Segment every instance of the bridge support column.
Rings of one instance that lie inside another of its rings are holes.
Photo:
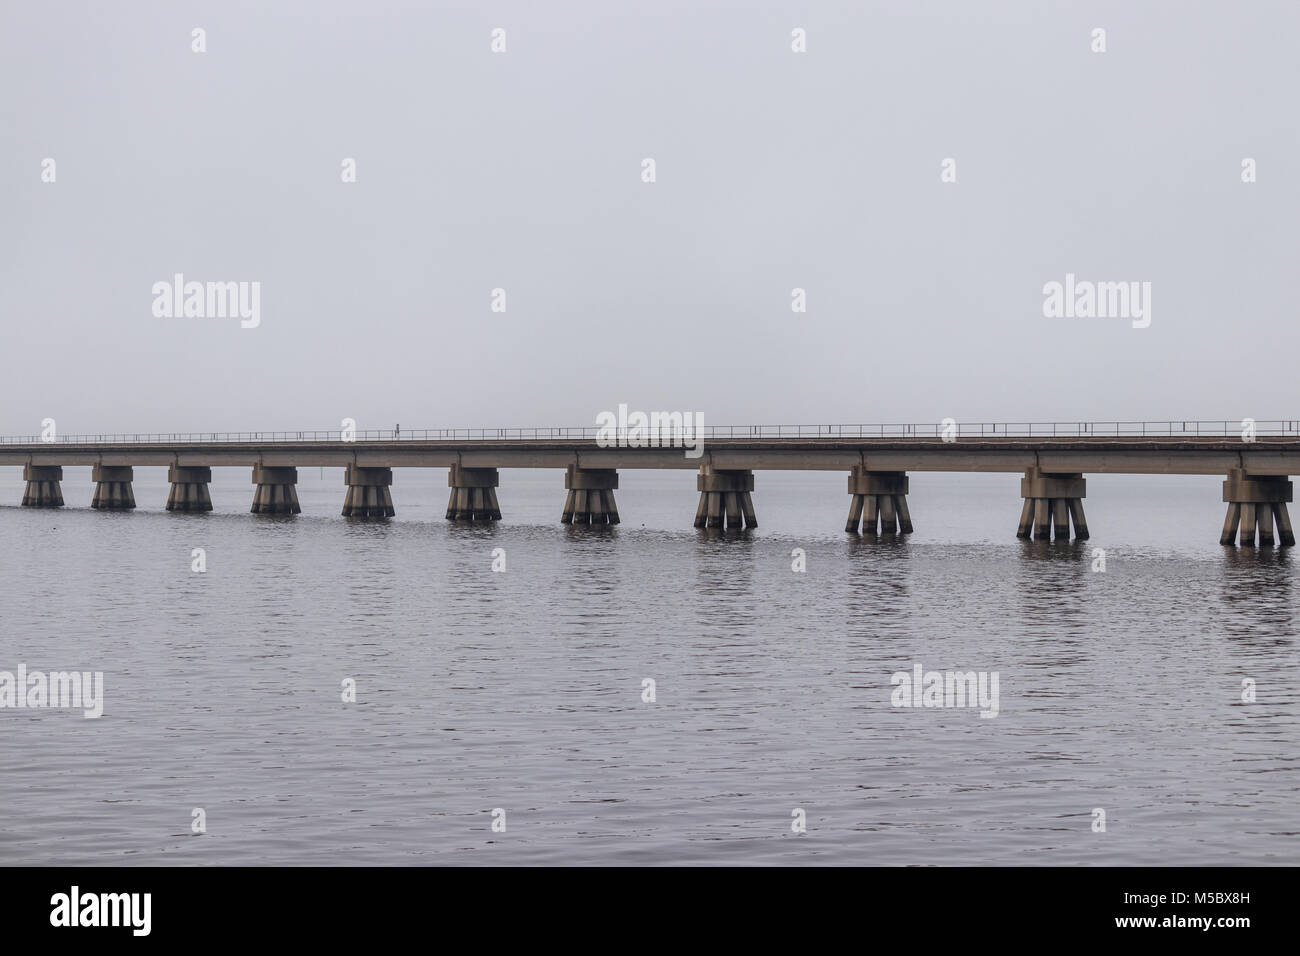
[[[1219,544],[1232,545],[1236,542],[1239,526],[1241,546],[1254,546],[1256,525],[1259,531],[1259,546],[1270,547],[1274,544],[1273,528],[1276,524],[1278,542],[1284,547],[1295,546],[1295,539],[1286,504],[1293,500],[1293,483],[1284,476],[1248,476],[1243,469],[1232,469],[1223,484],[1223,501],[1229,505]]]
[[[132,466],[106,466],[97,464],[92,467],[92,479],[96,484],[91,504],[92,509],[103,510],[126,510],[133,509],[137,506],[132,491],[133,471]]]
[[[848,492],[852,497],[845,532],[857,532],[860,523],[862,533],[911,534],[913,529],[906,497],[909,490],[909,480],[904,472],[869,471],[855,464],[848,479]]]
[[[754,485],[754,476],[751,470],[715,470],[711,465],[703,465],[697,478],[697,487],[700,497],[694,522],[695,527],[740,529],[758,527],[751,496]]]
[[[256,486],[251,512],[255,514],[298,514],[301,510],[296,492],[297,472],[296,467],[269,467],[258,464],[253,466],[252,481]]]
[[[65,504],[61,492],[62,466],[36,465],[27,464],[24,468],[24,477],[26,485],[22,502],[23,507],[60,507]]]
[[[1058,541],[1069,540],[1071,522],[1076,540],[1087,540],[1089,536],[1082,501],[1086,494],[1086,480],[1079,474],[1046,474],[1032,466],[1021,480],[1021,493],[1024,502],[1016,537],[1048,540],[1054,535]]]
[[[590,525],[619,524],[620,520],[613,491],[618,488],[618,475],[615,469],[581,469],[574,465],[568,465],[565,477],[565,487],[568,491],[561,521],[567,524]]]
[[[342,516],[367,518],[392,517],[395,513],[389,488],[392,483],[392,469],[388,467],[363,467],[347,465],[344,477],[347,490],[342,511]]]
[[[189,512],[207,512],[213,510],[208,487],[211,480],[211,467],[181,466],[173,465],[169,467],[168,479],[171,484],[166,505],[166,511]]]
[[[445,518],[451,520],[480,521],[498,520],[502,517],[495,489],[499,484],[499,471],[495,468],[466,468],[454,463],[449,470],[448,484],[451,489]]]

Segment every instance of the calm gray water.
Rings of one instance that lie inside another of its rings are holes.
[[[135,513],[93,513],[88,469],[66,467],[62,511],[22,510],[19,470],[0,473],[0,669],[104,671],[105,716],[91,721],[70,710],[0,710],[0,864],[424,864],[428,863],[1243,864],[1298,863],[1300,738],[1293,554],[1220,549],[1219,478],[1090,476],[1086,507],[1093,539],[1081,546],[1018,542],[1018,476],[911,476],[914,535],[901,543],[844,535],[845,475],[759,472],[754,497],[761,528],[728,536],[693,529],[695,474],[623,471],[617,529],[569,529],[558,522],[564,495],[560,472],[502,471],[500,524],[462,527],[445,521],[445,470],[396,472],[394,520],[370,524],[341,518],[342,472],[300,469],[302,515],[284,520],[247,514],[253,489],[243,468],[215,472],[213,515],[167,515],[165,469],[137,469]],[[999,711],[891,707],[891,673],[924,669],[999,672]],[[191,548],[206,549],[207,573],[191,572]],[[190,833],[193,808],[205,810],[207,833]],[[807,573],[791,571],[791,549],[806,550]],[[1257,681],[1257,701],[1241,702],[1242,678]],[[343,679],[356,679],[357,703],[341,701]],[[806,811],[807,833],[791,832],[793,809]],[[1093,808],[1106,809],[1106,833],[1092,832]],[[492,809],[506,810],[506,832],[492,832]],[[1094,573],[1092,548],[1106,548],[1106,571]],[[642,679],[656,681],[656,702],[642,702]],[[492,572],[494,548],[505,549],[506,572]]]

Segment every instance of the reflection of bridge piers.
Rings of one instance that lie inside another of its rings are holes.
[[[1089,533],[1083,509],[1087,474],[1228,475],[1223,491],[1228,510],[1221,541],[1228,543],[1293,546],[1294,536],[1287,507],[1292,499],[1290,475],[1300,474],[1300,421],[1258,422],[1253,442],[1243,441],[1233,422],[1081,423],[1015,426],[1000,424],[940,426],[900,425],[714,427],[703,430],[700,443],[687,450],[673,444],[607,445],[596,427],[425,431],[361,432],[347,442],[336,432],[152,435],[0,439],[0,465],[23,466],[26,484],[22,502],[27,507],[61,507],[63,466],[89,466],[97,486],[92,508],[131,508],[134,467],[168,467],[168,511],[209,511],[212,468],[251,467],[256,490],[251,511],[260,514],[300,513],[296,489],[298,467],[337,467],[346,469],[345,515],[371,517],[393,515],[391,488],[394,472],[409,468],[449,469],[447,518],[474,521],[500,520],[496,490],[500,468],[564,470],[567,496],[561,522],[614,524],[620,516],[614,497],[622,470],[698,469],[696,526],[719,528],[756,528],[752,493],[757,471],[834,471],[849,474],[850,507],[846,531],[911,534],[910,477],[919,471],[1020,474],[1023,503],[1018,533],[1022,537],[1085,540]]]

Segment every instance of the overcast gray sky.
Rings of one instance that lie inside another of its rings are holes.
[[[1300,4],[1288,2],[687,2],[86,2],[4,0],[0,5],[0,434],[34,434],[52,416],[60,433],[332,427],[350,416],[363,428],[591,424],[604,408],[701,411],[707,424],[1300,417],[1296,394],[1300,145],[1297,134]],[[152,285],[180,271],[188,280],[261,282],[261,326],[244,330],[237,319],[154,317]],[[1083,279],[1152,283],[1150,328],[1121,319],[1044,318],[1042,286],[1071,272]],[[790,311],[794,287],[807,289],[807,313]],[[957,183],[940,182],[941,161],[956,159]],[[357,183],[341,182],[343,158],[356,158]],[[807,30],[807,53],[791,51],[793,28]],[[492,289],[505,288],[507,312],[490,311]],[[504,28],[507,53],[491,52],[492,29]],[[1257,161],[1257,183],[1241,182],[1245,157]],[[206,30],[206,53],[191,51],[193,28]],[[645,157],[656,160],[656,183],[641,181]],[[1106,29],[1106,53],[1091,51],[1096,27]],[[41,182],[44,159],[55,159],[56,182]]]

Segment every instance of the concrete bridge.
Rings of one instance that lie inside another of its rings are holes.
[[[249,467],[254,491],[251,512],[261,514],[298,513],[297,467],[343,466],[346,489],[342,515],[365,519],[395,514],[391,489],[394,468],[447,468],[449,489],[448,520],[499,521],[499,468],[553,468],[564,471],[563,523],[614,524],[620,520],[614,496],[620,469],[689,469],[698,471],[695,527],[738,528],[758,526],[753,501],[755,472],[765,470],[845,471],[850,499],[846,532],[906,535],[914,530],[907,499],[909,472],[1002,472],[1020,474],[1019,538],[1088,538],[1084,506],[1087,473],[1222,475],[1227,510],[1221,544],[1295,545],[1287,504],[1292,501],[1291,474],[1300,472],[1300,421],[1254,421],[1248,429],[1241,421],[907,424],[789,426],[707,426],[685,446],[670,435],[619,435],[614,445],[595,427],[362,431],[344,440],[339,431],[94,435],[44,439],[35,436],[0,439],[0,464],[22,466],[27,484],[22,504],[29,507],[62,506],[62,466],[91,466],[94,485],[91,507],[114,510],[135,508],[132,486],[134,466],[168,466],[171,487],[166,510],[185,512],[211,511],[208,485],[213,467]]]

